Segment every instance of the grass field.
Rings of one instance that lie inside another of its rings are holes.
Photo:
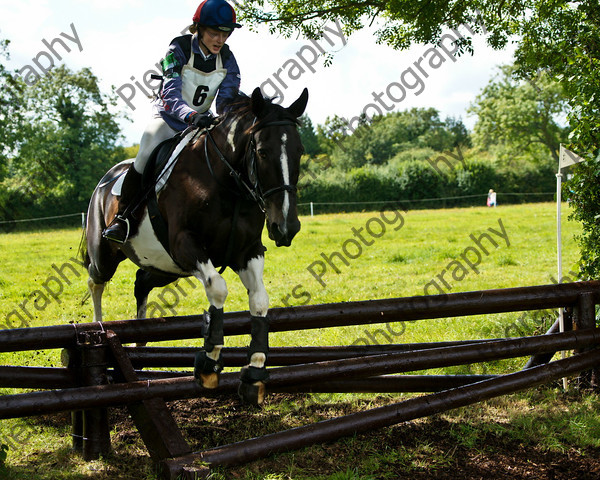
[[[267,239],[265,282],[273,306],[314,304],[544,284],[556,282],[556,207],[551,202],[490,208],[372,212],[302,217],[302,229],[291,248],[277,248]],[[372,437],[358,437],[234,469],[216,471],[215,478],[299,479],[434,478],[430,472],[455,472],[461,454],[486,459],[489,440],[533,449],[541,456],[575,451],[583,458],[600,447],[600,424],[591,412],[599,406],[595,396],[541,389],[379,432]],[[87,276],[76,258],[82,230],[76,228],[0,235],[0,328],[86,322],[91,320],[91,301],[84,302]],[[0,443],[9,443],[8,469],[0,477],[9,479],[154,478],[145,449],[127,418],[117,408],[112,435],[116,454],[88,465],[70,453],[70,431],[64,417],[1,421]],[[272,396],[261,410],[245,409],[234,399],[226,399],[222,408],[213,402],[177,403],[191,443],[198,449],[312,421],[398,400],[398,395],[340,395],[324,398]],[[513,313],[410,323],[401,334],[392,339],[395,343],[497,337],[544,332],[554,320],[552,312],[537,314]],[[181,280],[176,288],[168,287],[151,293],[149,316],[194,314],[208,307],[203,290],[197,280]],[[328,345],[383,341],[376,333],[379,325],[272,334],[271,345]],[[133,282],[135,266],[125,261],[104,294],[105,320],[134,318]],[[0,354],[1,364],[59,366],[59,351]],[[579,232],[579,226],[566,221],[567,206],[563,207],[563,265],[567,276],[578,256],[573,236]],[[523,367],[523,358],[498,362],[446,369],[446,373],[502,373]],[[246,293],[234,273],[224,273],[229,289],[227,311],[247,310]],[[247,335],[226,339],[229,346],[247,345]],[[170,342],[163,345],[202,345],[198,342]]]

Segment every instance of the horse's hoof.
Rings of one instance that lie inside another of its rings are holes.
[[[256,405],[262,404],[264,400],[266,393],[265,383],[268,378],[268,370],[264,367],[260,368],[251,366],[246,366],[241,369],[241,382],[238,390],[238,394],[243,402]]]
[[[257,382],[253,384],[249,384],[244,382],[240,382],[238,389],[238,394],[243,403],[254,405],[259,405],[263,403],[265,398],[266,393],[265,382]]]
[[[219,374],[223,368],[223,362],[222,355],[220,355],[218,360],[216,361],[208,357],[205,351],[201,350],[196,355],[194,367],[194,375],[200,385],[204,387],[204,388],[213,389],[217,387],[219,383]]]
[[[219,383],[219,375],[216,373],[213,373],[209,374],[200,374],[200,384],[205,388],[210,389],[214,389],[218,387]]]

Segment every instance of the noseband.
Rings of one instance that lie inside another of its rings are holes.
[[[245,156],[248,172],[247,172],[250,183],[246,182],[242,176],[223,155],[212,136],[210,130],[206,130],[206,137],[211,143],[221,161],[228,169],[238,188],[234,193],[239,195],[239,191],[244,192],[248,198],[256,202],[264,213],[266,206],[266,198],[280,192],[284,191],[295,193],[297,189],[296,185],[285,184],[263,191],[258,176],[258,171],[256,161],[256,145],[255,134],[264,128],[278,126],[296,126],[297,124],[291,120],[282,120],[278,121],[267,122],[252,132]],[[208,154],[207,147],[207,142],[205,139],[204,148],[207,165],[212,176],[217,180],[215,175]]]

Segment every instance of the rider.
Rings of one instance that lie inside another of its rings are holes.
[[[198,7],[193,17],[193,23],[189,28],[190,34],[175,38],[171,43],[162,64],[164,81],[156,104],[154,117],[146,128],[140,142],[140,147],[133,166],[129,168],[122,186],[122,194],[119,199],[118,212],[112,222],[102,233],[105,238],[123,244],[130,234],[130,227],[128,207],[133,209],[142,189],[141,180],[145,165],[156,146],[189,126],[207,128],[215,122],[209,110],[216,96],[216,113],[221,114],[225,104],[238,95],[240,84],[240,73],[235,57],[225,42],[235,28],[242,27],[236,21],[235,12],[231,5],[224,0],[205,0]]]

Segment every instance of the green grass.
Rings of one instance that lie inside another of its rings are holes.
[[[266,253],[265,281],[272,306],[314,304],[418,295],[427,293],[456,292],[552,283],[556,275],[556,223],[554,203],[542,203],[511,206],[381,213],[377,212],[301,217],[302,228],[291,248],[277,248],[265,237]],[[0,235],[0,324],[35,326],[87,322],[91,320],[91,300],[82,302],[86,295],[86,273],[75,261],[82,232],[78,228]],[[120,442],[120,425],[114,425],[113,438],[118,455],[89,465],[69,453],[70,438],[68,427],[34,419],[1,421],[0,438],[7,438],[18,429],[26,441],[16,442],[9,451],[10,478],[64,479],[95,478],[153,478],[140,440]],[[481,436],[495,434],[484,418],[511,415],[510,437],[520,441],[530,434],[540,438],[544,448],[554,449],[598,447],[599,428],[591,409],[598,406],[595,397],[584,398],[567,412],[553,411],[558,393],[541,397],[522,395],[517,406],[496,401],[448,416],[463,447],[472,448]],[[382,331],[403,333],[387,335],[397,343],[497,337],[516,331],[522,334],[543,333],[554,321],[553,314],[513,313],[407,323],[403,329],[398,325],[371,325],[271,334],[271,345],[328,345],[361,343],[361,339],[384,338]],[[365,402],[390,402],[394,396],[337,396],[323,402],[309,398],[286,398],[255,413],[259,421],[277,430],[268,417],[288,410],[292,426],[316,419],[311,409],[324,404],[329,415],[340,414],[338,402],[347,409],[365,408]],[[196,314],[209,307],[200,284],[196,279],[153,292],[149,300],[169,315]],[[104,294],[105,321],[134,318],[133,280],[136,267],[128,261],[123,263]],[[365,463],[322,470],[332,473],[297,473],[303,469],[284,455],[287,470],[273,467],[258,476],[251,469],[236,469],[241,478],[298,478],[359,479],[388,477],[370,477]],[[374,457],[380,471],[387,462],[410,471],[426,465],[442,469],[453,459],[423,441],[410,450],[393,450]],[[41,351],[0,355],[1,364],[60,366],[60,351]],[[446,373],[502,373],[523,367],[524,358],[446,369]],[[227,311],[247,310],[247,294],[234,273],[228,270],[224,274],[229,290]],[[579,226],[563,219],[563,263],[567,273],[579,256],[572,236],[580,231]],[[486,252],[477,246],[481,258],[477,266],[472,235],[476,238],[485,233],[491,237],[482,241]],[[143,470],[139,477],[115,476],[127,465]],[[247,345],[247,335],[226,339],[229,346]],[[531,416],[526,405],[543,404],[541,415]],[[164,343],[168,345],[201,345],[200,340]],[[549,417],[547,428],[536,430]],[[485,416],[475,412],[486,408]],[[501,421],[496,428],[507,428]]]

